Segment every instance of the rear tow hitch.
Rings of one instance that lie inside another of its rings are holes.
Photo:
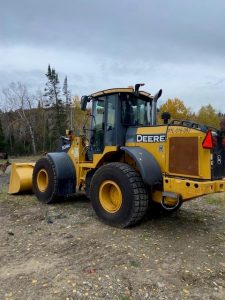
[[[182,203],[182,199],[180,195],[172,192],[162,192],[162,196],[161,205],[165,210],[172,211],[178,209],[180,206],[181,208]],[[166,197],[167,197],[171,198],[176,199],[176,203],[173,206],[166,204]]]

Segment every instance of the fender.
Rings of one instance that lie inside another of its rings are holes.
[[[162,182],[162,173],[159,165],[154,156],[145,149],[141,147],[121,147],[120,149],[129,155],[135,161],[143,179],[144,183],[148,185],[153,185],[158,184]]]
[[[47,156],[49,158],[52,163],[54,170],[55,168],[56,175],[58,182],[58,189],[57,194],[60,196],[67,196],[75,193],[76,191],[76,172],[72,161],[68,155],[64,152],[55,152],[53,153],[48,153]]]

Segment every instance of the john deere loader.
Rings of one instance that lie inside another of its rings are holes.
[[[225,191],[225,133],[201,124],[189,121],[180,120],[169,122],[170,114],[165,112],[162,116],[164,121],[164,125],[157,125],[157,101],[161,94],[161,90],[153,96],[147,92],[138,90],[142,84],[136,84],[135,87],[110,89],[94,93],[81,99],[81,109],[85,111],[88,104],[91,108],[90,119],[90,128],[84,128],[86,135],[76,136],[70,135],[64,139],[61,152],[49,153],[34,164],[13,164],[9,188],[9,193],[14,194],[33,190],[39,201],[49,204],[72,195],[79,191],[84,191],[91,201],[93,208],[100,219],[113,226],[127,227],[138,223],[152,207],[158,207],[168,211],[173,211],[179,208],[183,202],[196,198],[203,195]]]

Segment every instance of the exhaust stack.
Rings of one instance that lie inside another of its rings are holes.
[[[162,89],[161,89],[153,96],[152,105],[152,112],[151,125],[154,125],[152,126],[156,125],[157,111],[157,100],[161,97],[162,93]]]

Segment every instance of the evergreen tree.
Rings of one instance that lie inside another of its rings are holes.
[[[73,129],[72,127],[73,127],[71,123],[72,116],[72,112],[73,108],[72,109],[71,93],[69,89],[68,88],[68,83],[67,76],[65,76],[63,87],[63,93],[66,105],[66,114],[67,126],[68,128]]]
[[[5,149],[5,139],[3,130],[2,125],[1,118],[0,120],[0,151],[4,151]]]
[[[68,83],[67,76],[65,76],[63,87],[63,94],[65,97],[66,106],[68,107],[70,105],[71,101],[71,93],[69,89],[68,88]]]
[[[57,105],[60,100],[60,91],[58,75],[54,69],[50,67],[52,66],[48,65],[48,69],[46,74],[45,74],[48,79],[48,81],[46,84],[44,96],[46,97],[49,102],[50,105]]]
[[[66,108],[61,98],[61,93],[60,84],[58,76],[58,74],[49,64],[48,69],[46,74],[45,74],[48,79],[48,82],[46,83],[45,92],[44,96],[46,97],[51,107],[51,112],[49,116],[51,121],[51,125],[49,129],[50,131],[50,136],[52,141],[52,145],[53,149],[52,150],[57,147],[59,138],[60,136],[65,134],[66,127]]]

